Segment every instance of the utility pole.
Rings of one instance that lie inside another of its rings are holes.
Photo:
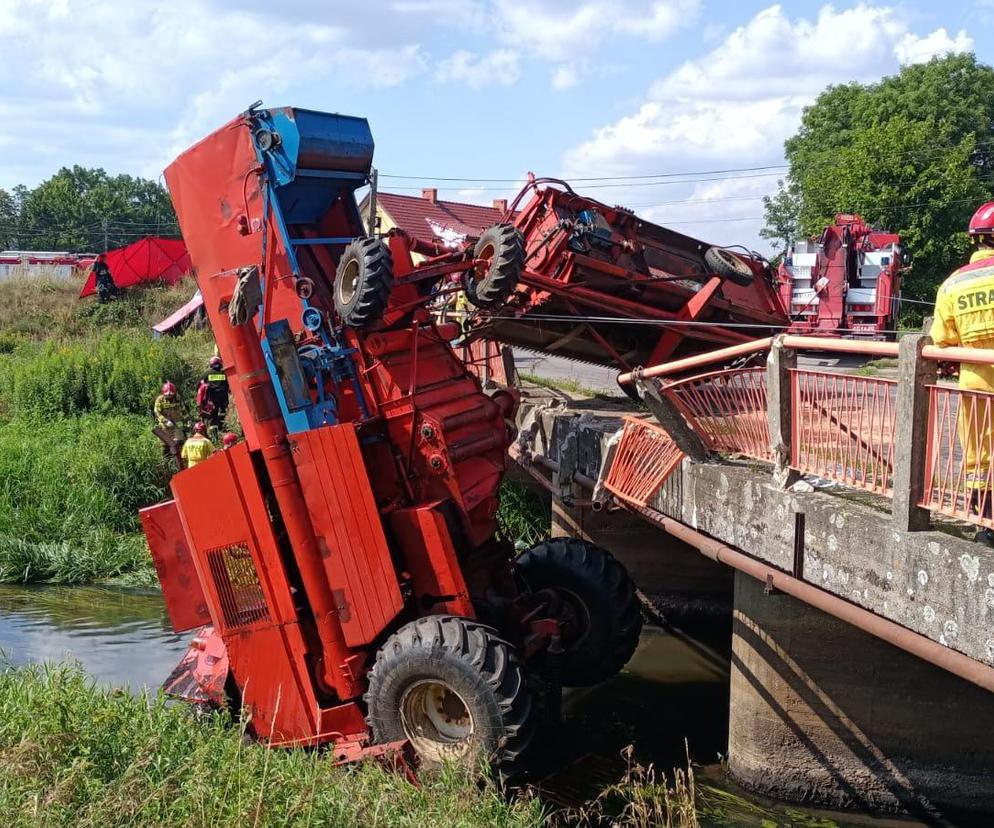
[[[378,173],[376,168],[372,168],[371,172],[369,202],[368,234],[371,236],[377,236],[377,197]]]
[[[102,220],[102,224],[104,237],[104,253],[108,252],[109,247],[108,240],[108,220],[105,216]]]

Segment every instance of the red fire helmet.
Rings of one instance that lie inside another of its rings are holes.
[[[968,231],[970,235],[989,235],[994,234],[994,202],[988,202],[981,206],[974,214],[970,222]]]
[[[170,396],[176,394],[176,387],[171,381],[167,381],[162,385],[161,392],[163,395]]]

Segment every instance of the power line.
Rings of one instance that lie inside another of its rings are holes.
[[[787,164],[779,164],[690,172],[690,171],[610,176],[580,177],[570,177],[569,182],[592,182],[622,180],[637,180],[655,178],[667,178],[683,176],[698,176],[763,171],[787,168]],[[521,184],[525,183],[522,177],[514,178],[474,178],[408,175],[378,173],[379,178],[476,183],[513,183]]]
[[[648,179],[666,179],[686,177],[722,176],[711,180],[723,180],[754,177],[740,174],[764,172],[768,175],[775,175],[774,170],[789,170],[789,163],[776,164],[758,164],[750,166],[698,171],[672,171],[631,175],[569,177],[569,182],[614,182],[643,181],[650,185],[663,182],[648,181]],[[459,183],[484,183],[525,184],[524,178],[491,178],[381,173],[380,178],[403,180],[436,181]],[[959,144],[935,145],[902,152],[874,156],[878,158],[900,159],[913,157],[924,159],[939,157],[943,152],[959,148]],[[809,163],[816,165],[833,165],[839,163],[837,147],[821,151],[825,156],[812,158]],[[986,147],[994,147],[994,140],[974,142],[974,150]],[[623,184],[614,185],[601,183],[600,187],[635,186]],[[503,188],[485,187],[472,189],[494,190]],[[422,189],[417,187],[397,187],[393,189]]]

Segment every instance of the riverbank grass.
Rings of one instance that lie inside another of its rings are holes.
[[[457,769],[422,775],[420,787],[374,763],[338,768],[320,751],[272,750],[244,741],[238,728],[219,713],[198,719],[184,706],[96,687],[76,666],[65,666],[6,668],[0,671],[0,809],[7,828],[35,826],[147,826],[241,828],[245,826],[409,826],[413,827],[541,826],[545,815],[541,804],[529,795],[507,800],[492,783],[479,783]]]

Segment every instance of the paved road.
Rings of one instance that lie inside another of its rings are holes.
[[[519,348],[513,348],[516,367],[519,374],[528,374],[552,380],[576,383],[583,388],[602,394],[622,396],[615,379],[617,370],[576,362],[561,357],[544,354]]]

